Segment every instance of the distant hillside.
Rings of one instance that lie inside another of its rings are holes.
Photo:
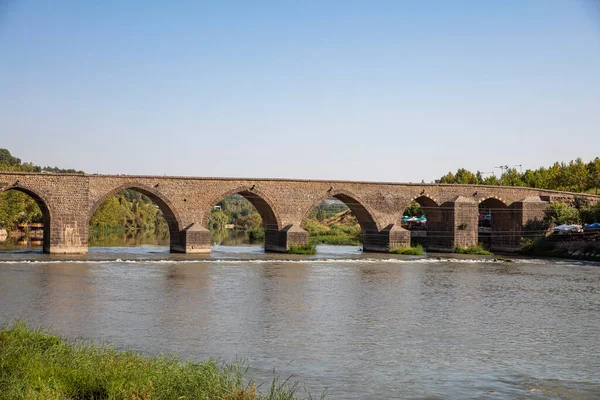
[[[12,156],[9,150],[0,147],[0,171],[30,172],[42,172],[65,173],[84,173],[83,171],[72,169],[65,169],[47,166],[43,167],[36,165],[30,162],[22,162],[20,158]]]
[[[339,213],[332,216],[328,217],[322,221],[321,220],[321,224],[329,226],[334,224],[347,225],[355,225],[359,223],[356,218],[353,214],[350,209],[347,210]]]

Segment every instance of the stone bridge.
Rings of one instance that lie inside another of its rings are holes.
[[[456,246],[470,246],[478,243],[478,204],[484,201],[493,211],[491,232],[493,249],[510,249],[517,246],[522,235],[533,224],[543,218],[543,211],[549,202],[556,201],[574,202],[577,197],[589,203],[597,203],[600,196],[517,187],[503,187],[475,185],[419,184],[277,179],[213,178],[35,173],[0,172],[0,191],[17,190],[32,196],[40,206],[44,220],[44,251],[50,253],[86,253],[88,249],[88,232],[89,220],[97,208],[110,197],[125,189],[133,189],[150,197],[162,211],[168,223],[170,232],[170,248],[172,252],[205,253],[210,252],[210,233],[207,228],[210,213],[214,205],[231,194],[240,194],[253,204],[262,217],[265,230],[265,250],[283,252],[293,243],[302,244],[308,240],[308,234],[303,228],[309,213],[326,198],[333,197],[345,203],[357,218],[362,230],[364,251],[387,252],[393,247],[410,244],[411,233],[401,227],[400,220],[406,207],[413,201],[420,203],[428,219],[427,228],[428,246],[433,249],[451,251]]]

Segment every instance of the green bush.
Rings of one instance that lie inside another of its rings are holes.
[[[419,244],[415,246],[406,246],[393,248],[390,252],[395,254],[412,255],[424,255],[424,249],[422,245]]]
[[[265,232],[263,228],[261,227],[254,227],[252,228],[251,228],[246,231],[249,239],[250,243],[255,243],[264,241],[265,237]]]
[[[528,255],[537,256],[548,256],[553,249],[553,244],[549,239],[544,236],[530,239],[522,239],[521,244],[521,253]]]
[[[302,245],[292,244],[291,243],[287,251],[288,254],[294,254],[311,255],[316,254],[316,245],[313,243],[307,243]]]
[[[315,224],[309,224],[305,227],[309,234],[310,241],[315,244],[346,245],[358,246],[362,244],[362,233],[359,225],[349,225],[333,224],[329,227],[325,227]]]
[[[480,244],[476,245],[475,245],[468,247],[455,246],[454,252],[460,254],[484,255],[493,255],[493,253],[487,250]]]
[[[569,206],[569,205],[563,202],[552,202],[546,207],[545,211],[545,219],[547,222],[551,222],[557,225],[570,224],[577,224],[581,222],[581,217],[580,212],[577,208]]]
[[[160,399],[212,399],[217,400],[296,399],[297,385],[282,385],[274,378],[266,396],[258,394],[255,383],[246,383],[244,376],[246,369],[237,364],[227,364],[209,360],[196,363],[190,361],[183,363],[174,357],[161,355],[150,358],[131,351],[117,351],[114,347],[107,345],[100,346],[65,340],[38,329],[33,329],[19,321],[11,328],[4,327],[0,331],[0,399],[135,399],[139,400]]]
[[[362,244],[362,241],[358,240],[356,237],[347,235],[339,235],[335,236],[329,235],[319,235],[317,236],[311,236],[310,239],[311,243],[318,244],[341,245],[358,246]]]

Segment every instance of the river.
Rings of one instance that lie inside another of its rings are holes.
[[[600,264],[588,262],[518,259],[509,263],[471,256],[438,255],[425,257],[362,254],[357,247],[320,246],[316,256],[266,255],[260,246],[215,246],[210,257],[169,254],[167,247],[149,244],[136,247],[93,247],[87,256],[72,257],[41,255],[38,248],[0,252],[0,321],[8,324],[18,317],[48,327],[65,336],[110,342],[149,353],[174,352],[185,358],[201,359],[213,357],[228,361],[247,360],[250,377],[258,382],[270,382],[273,369],[283,378],[291,377],[316,395],[328,387],[330,399],[543,399],[600,399]]]

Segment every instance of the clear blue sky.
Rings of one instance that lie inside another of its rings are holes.
[[[600,155],[600,8],[595,0],[411,1],[215,1],[211,2],[0,0],[0,145],[19,157],[37,164],[81,169],[87,172],[172,175],[276,177],[428,182],[457,167],[486,171],[503,164],[533,168],[580,156],[586,161]]]

